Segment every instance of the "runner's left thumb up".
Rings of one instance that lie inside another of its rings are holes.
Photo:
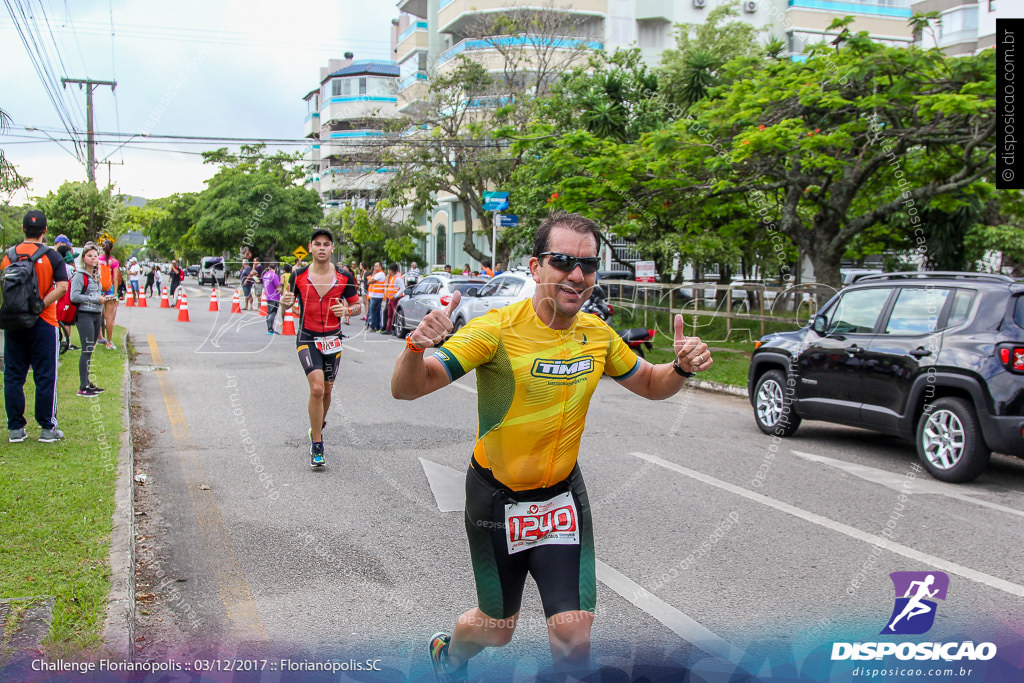
[[[674,320],[674,339],[679,340],[685,337],[685,328],[683,316],[680,314],[676,314]]]
[[[444,312],[446,316],[450,319],[455,310],[458,306],[461,300],[461,291],[456,290],[452,293],[450,301]]]

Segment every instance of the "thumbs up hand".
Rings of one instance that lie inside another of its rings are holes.
[[[713,363],[706,343],[702,342],[699,337],[686,337],[682,314],[676,314],[674,321],[674,348],[679,367],[686,372],[697,372],[709,369]]]
[[[409,336],[409,341],[419,349],[423,349],[440,346],[451,333],[454,328],[451,319],[461,300],[461,293],[457,290],[452,293],[449,304],[443,309],[436,309],[429,312],[413,332]]]

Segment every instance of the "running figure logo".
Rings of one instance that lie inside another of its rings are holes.
[[[936,613],[937,604],[934,599],[945,600],[949,582],[948,574],[937,571],[924,572],[903,571],[890,574],[894,586],[896,598],[894,608],[887,625],[880,634],[891,634],[914,635],[926,633],[932,627]]]

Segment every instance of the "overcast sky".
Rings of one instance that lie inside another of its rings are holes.
[[[358,59],[389,59],[390,20],[398,14],[393,0],[246,0],[178,0],[161,4],[136,0],[6,0],[0,9],[0,105],[13,119],[12,128],[0,136],[0,147],[22,175],[32,178],[31,196],[45,195],[66,180],[85,180],[85,166],[52,141],[25,141],[44,134],[24,131],[26,126],[42,129],[57,139],[68,137],[7,8],[26,9],[46,49],[45,63],[55,79],[67,111],[85,139],[85,92],[73,84],[61,90],[60,77],[117,81],[116,91],[101,86],[94,90],[95,130],[106,133],[301,139],[306,106],[301,97],[319,85],[319,67],[351,50]],[[97,159],[110,158],[110,175],[118,191],[153,199],[177,192],[201,190],[216,168],[202,165],[198,152],[207,147],[194,144],[166,145],[139,136],[121,148],[110,141],[97,148]],[[107,163],[97,167],[97,183],[107,183]],[[145,148],[188,150],[190,154]],[[73,152],[72,142],[62,143]]]

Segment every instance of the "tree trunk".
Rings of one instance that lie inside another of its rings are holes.
[[[841,280],[840,267],[843,253],[837,252],[832,253],[821,249],[816,249],[809,252],[815,280],[820,285],[825,285],[817,288],[816,299],[819,307],[824,305],[841,287]]]
[[[461,201],[465,217],[465,229],[463,247],[463,251],[479,262],[482,262],[489,257],[479,250],[473,242],[473,221],[471,207],[468,201]],[[481,224],[486,224],[484,220]]]

